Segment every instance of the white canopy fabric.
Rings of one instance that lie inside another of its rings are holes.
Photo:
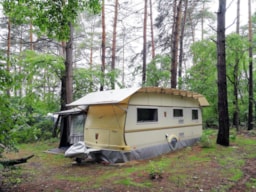
[[[209,106],[209,104],[206,98],[202,95],[194,92],[188,91],[169,88],[153,87],[143,87],[139,88],[137,87],[135,88],[127,88],[114,90],[102,91],[94,92],[90,93],[83,97],[69,104],[66,105],[69,106],[76,106],[93,105],[104,104],[119,103],[123,101],[132,95],[137,92],[160,93],[164,94],[177,95],[192,98],[198,100],[200,107]]]
[[[77,114],[81,112],[82,111],[86,111],[88,107],[89,106],[84,105],[86,106],[79,106],[68,110],[64,110],[59,112],[57,112],[54,114],[62,115]]]

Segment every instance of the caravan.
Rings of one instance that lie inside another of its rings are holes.
[[[78,100],[67,105],[77,109],[83,107],[84,119],[83,129],[84,135],[83,141],[84,147],[84,153],[87,155],[95,153],[101,154],[104,159],[112,163],[130,161],[130,160],[151,158],[179,148],[191,145],[197,141],[202,136],[202,108],[209,105],[205,97],[199,94],[193,92],[168,88],[152,87],[144,87],[140,88],[129,88],[90,93]],[[74,152],[76,144],[66,152],[66,156],[76,156]],[[72,151],[72,155],[70,155],[69,151]],[[81,150],[77,155],[81,155]],[[72,137],[71,133],[69,136]]]

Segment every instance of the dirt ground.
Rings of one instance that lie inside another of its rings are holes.
[[[165,160],[176,159],[168,164],[167,170],[152,179],[146,167],[150,162],[150,160],[128,162],[127,164],[110,165],[102,163],[87,163],[80,165],[73,165],[71,159],[66,159],[59,155],[48,154],[44,153],[39,153],[25,164],[17,165],[15,170],[3,170],[0,176],[0,192],[67,192],[80,192],[84,191],[93,192],[156,192],[160,191],[167,192],[171,191],[180,192],[216,192],[239,192],[256,191],[256,157],[242,159],[246,162],[241,166],[242,176],[236,181],[232,180],[220,170],[225,169],[217,160],[215,156],[210,155],[206,156],[208,160],[203,160],[191,161],[197,157],[201,157],[202,149],[199,145],[195,145],[188,150],[184,149],[160,157]],[[236,146],[236,154],[241,155],[244,151]],[[19,152],[23,155],[27,155],[29,151]],[[252,184],[248,187],[248,183]]]
[[[251,179],[255,179],[256,177],[256,160],[255,158],[253,159],[248,159],[246,162],[245,166],[243,168],[243,175],[242,179],[241,179],[228,191],[233,192],[241,192],[245,191],[246,187],[246,183]],[[256,191],[256,186],[255,186],[249,191]]]

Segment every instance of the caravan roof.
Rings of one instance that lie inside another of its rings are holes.
[[[67,105],[68,106],[76,106],[91,105],[104,104],[119,103],[123,101],[137,92],[145,93],[160,93],[165,94],[182,96],[192,98],[198,100],[200,106],[209,106],[209,104],[205,97],[202,95],[194,92],[175,89],[170,88],[152,87],[144,87],[140,88],[136,87],[138,88],[128,88],[112,90],[104,91],[93,92],[88,94],[85,96]]]

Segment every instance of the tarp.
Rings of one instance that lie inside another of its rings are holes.
[[[89,106],[83,105],[85,106],[79,106],[68,110],[64,110],[59,112],[57,112],[54,114],[63,115],[78,114],[82,112],[82,111],[86,111],[88,107]]]
[[[117,163],[123,163],[134,160],[141,160],[150,159],[158,156],[164,154],[180,149],[186,147],[190,146],[198,142],[199,138],[193,138],[195,139],[191,139],[180,141],[178,141],[175,147],[170,147],[169,143],[165,143],[157,145],[134,150],[128,152],[122,151],[104,150],[87,148],[85,144],[82,142],[75,144],[68,149],[65,153],[65,157],[77,158],[81,160],[85,160],[88,158],[91,160],[100,161],[104,161],[112,164]]]

